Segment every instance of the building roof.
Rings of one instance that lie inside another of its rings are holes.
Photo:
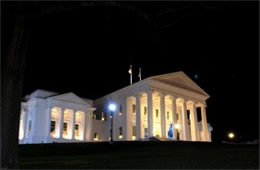
[[[199,93],[208,97],[210,96],[202,89],[192,80],[183,72],[181,71],[177,72],[171,73],[155,76],[147,78],[150,79],[162,82],[166,84],[167,84],[184,89],[195,92]]]
[[[120,89],[113,92],[97,99],[96,100],[96,101],[108,95],[118,95],[126,93],[128,91],[133,91],[133,89],[144,86],[148,86],[152,87],[156,84],[163,85],[167,85],[165,86],[166,88],[171,87],[175,87],[175,90],[177,90],[179,95],[181,95],[185,90],[190,92],[194,94],[198,94],[199,96],[203,96],[201,99],[205,100],[210,97],[206,92],[202,89],[182,71],[177,71],[179,72],[176,72],[165,74],[149,77],[137,82],[133,83],[133,84]],[[166,90],[168,89],[163,89]]]
[[[38,98],[46,99],[46,98],[57,95],[58,93],[45,90],[39,89],[36,90],[30,94],[25,96],[25,100],[28,101],[32,99],[37,97]]]
[[[151,81],[158,82],[168,85],[176,87],[180,89],[182,89],[197,93],[198,94],[205,96],[205,98],[209,98],[209,95],[202,89],[182,71],[178,71],[180,72],[177,72],[165,74],[149,77],[145,79],[123,88],[115,91],[109,94],[117,94],[124,91],[124,90],[128,90],[137,87],[135,86],[140,86],[149,84]],[[53,97],[59,95],[58,93],[44,90],[40,89],[36,89],[32,94],[26,96],[25,98],[27,101],[31,99],[36,97],[38,98],[42,98],[47,99],[45,98]],[[89,104],[92,105],[93,101],[90,99],[80,98]]]
[[[30,94],[25,96],[25,100],[28,101],[32,99],[37,97],[38,98],[46,99],[49,98],[57,98],[66,97],[63,99],[69,100],[69,98],[73,99],[73,100],[77,99],[79,101],[84,103],[82,104],[87,103],[88,105],[92,105],[93,101],[90,99],[80,97],[71,92],[70,93],[60,94],[55,92],[39,89],[36,90]]]
[[[57,99],[62,101],[75,103],[85,105],[90,106],[93,104],[88,102],[90,101],[84,100],[84,99],[79,97],[73,93],[71,92],[69,93],[67,93],[54,96],[47,98],[50,99]]]

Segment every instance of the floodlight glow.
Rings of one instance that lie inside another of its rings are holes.
[[[229,133],[228,136],[230,139],[234,138],[235,134],[234,136],[234,133]]]
[[[114,104],[109,104],[109,110],[111,111],[115,111],[116,109],[116,105]]]
[[[180,127],[180,125],[179,124],[175,124],[174,128],[175,127],[177,129],[181,128]]]

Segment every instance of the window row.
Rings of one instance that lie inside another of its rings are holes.
[[[50,135],[53,137],[55,137],[56,129],[57,128],[56,125],[57,127],[56,121],[52,120],[51,119]],[[68,135],[68,122],[63,122],[63,129],[62,131],[63,137]],[[75,137],[79,137],[80,136],[79,134],[79,130],[80,124],[78,123],[76,123],[74,129],[74,133]]]

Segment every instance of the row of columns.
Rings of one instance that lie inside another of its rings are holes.
[[[59,124],[60,125],[59,132],[59,138],[63,138],[63,129],[64,115],[64,111],[65,111],[62,107],[61,109],[61,113],[60,117],[61,116]],[[73,109],[72,112],[72,131],[71,133],[72,139],[75,139],[75,127],[76,117],[76,113]],[[85,136],[86,131],[85,127],[84,129],[86,122],[85,112],[84,114],[83,129],[83,139],[85,139],[84,134]]]
[[[91,141],[92,135],[91,137],[92,125],[92,117],[90,113],[88,115],[86,112],[82,112],[84,116],[82,123],[83,123],[82,127],[83,135],[83,140],[86,140]],[[64,113],[65,109],[63,108],[59,108],[60,110],[60,114],[59,125],[58,138],[63,138],[63,131]],[[68,110],[72,110],[72,126],[71,131],[72,129],[71,136],[74,141],[75,137],[75,128],[76,116],[76,112],[74,110],[70,109]],[[52,112],[52,108],[49,108],[48,114],[47,132],[47,137],[51,136],[50,135],[51,116]],[[86,135],[86,131],[88,133],[89,135]],[[88,126],[88,127],[85,126],[89,125]]]
[[[180,118],[181,123],[182,127],[181,127],[183,138],[183,140],[189,140],[196,141],[200,140],[199,137],[198,123],[197,116],[196,106],[195,102],[191,101],[189,101],[191,104],[190,114],[191,128],[191,139],[189,138],[188,133],[188,128],[187,107],[187,103],[186,99],[182,99],[182,103],[181,108],[182,106],[182,112]],[[154,136],[154,132],[153,131],[154,127],[153,106],[153,91],[148,91],[147,94],[148,117],[148,136]],[[137,95],[136,98],[136,138],[137,140],[141,138],[142,131],[141,124],[142,126],[141,105],[141,95]],[[160,98],[161,132],[161,137],[166,139],[167,135],[166,126],[165,105],[165,94],[161,93],[160,94]],[[204,104],[200,104],[202,117],[202,127],[205,141],[209,141],[208,129],[206,117],[206,113],[205,106]],[[172,119],[173,127],[177,122],[177,115],[176,98],[175,96],[171,96],[172,109]],[[177,137],[177,133],[175,131],[173,134],[174,139],[178,138]]]

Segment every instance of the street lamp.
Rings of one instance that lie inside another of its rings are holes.
[[[232,139],[235,137],[234,133],[230,132],[228,135],[229,138]]]
[[[116,109],[116,105],[114,104],[109,104],[108,108],[111,112],[110,116],[111,122],[111,132],[110,130],[111,134],[110,139],[110,144],[114,143],[113,142],[113,114]]]
[[[177,140],[179,140],[179,134],[178,130],[180,127],[180,125],[179,124],[175,124],[174,128],[176,129],[177,135]]]

